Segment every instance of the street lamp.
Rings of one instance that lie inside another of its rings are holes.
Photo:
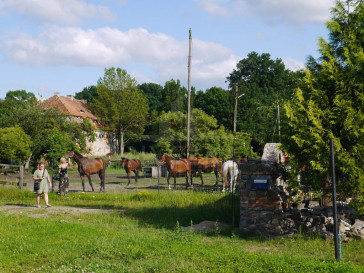
[[[238,85],[236,82],[235,87],[235,100],[234,115],[234,119],[233,128],[234,134],[236,133],[236,129],[237,115],[237,106],[238,98],[239,98],[246,94],[244,93],[238,96],[238,86],[242,86],[243,85]]]

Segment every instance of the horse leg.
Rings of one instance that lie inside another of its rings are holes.
[[[233,173],[231,173],[230,176],[231,176],[230,181],[230,192],[232,192],[234,185],[234,179],[235,177]]]
[[[175,173],[173,174],[174,178],[174,189],[176,189],[176,179],[177,173]]]
[[[99,174],[100,182],[100,192],[103,192],[101,191],[105,192],[105,182],[104,178],[105,178],[103,171],[102,170],[97,174]]]
[[[193,190],[193,184],[192,171],[190,171],[192,170],[188,171],[190,176],[190,181],[191,187]]]
[[[91,179],[91,175],[90,174],[86,174],[87,177],[89,181],[90,187],[91,185],[92,192],[94,192],[94,190]]]
[[[227,173],[228,172],[223,172],[223,187],[222,192],[225,192],[225,187],[229,186],[228,185],[227,178],[228,180]]]
[[[170,173],[168,171],[167,182],[168,185],[170,191],[171,189],[171,187],[169,181],[170,177]]]
[[[214,173],[215,171],[216,181],[215,186],[218,186],[218,181],[219,183],[218,176],[218,171],[216,168],[215,170]]]
[[[188,177],[187,173],[188,171],[185,172],[186,185],[186,189],[188,189]]]
[[[204,185],[202,174],[202,171],[200,171],[200,172],[201,185]]]
[[[128,182],[127,186],[129,186],[130,182],[130,177],[131,173],[129,170],[127,173],[128,178]]]
[[[138,181],[138,170],[133,170],[133,171],[135,175],[135,183],[139,182]]]
[[[85,192],[85,188],[84,179],[84,175],[80,175],[81,180],[82,182],[83,192]]]

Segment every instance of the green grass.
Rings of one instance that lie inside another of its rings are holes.
[[[364,272],[364,242],[354,241],[343,245],[343,262],[335,263],[333,242],[314,237],[298,236],[282,239],[269,239],[246,235],[236,235],[230,232],[222,233],[217,230],[209,234],[198,234],[185,232],[179,227],[206,220],[218,221],[230,223],[230,211],[231,200],[229,195],[188,191],[155,193],[143,191],[137,193],[127,194],[100,194],[88,193],[70,194],[64,198],[50,193],[53,206],[67,206],[112,209],[111,213],[91,214],[72,214],[63,212],[52,214],[46,209],[32,209],[28,207],[28,213],[12,213],[0,212],[0,272]],[[0,189],[0,205],[11,204],[34,205],[35,197],[31,192],[12,189]]]

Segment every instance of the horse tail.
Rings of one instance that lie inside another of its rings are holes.
[[[220,174],[221,176],[222,174],[222,168],[223,164],[221,159],[219,157],[218,160],[218,170]]]
[[[138,161],[139,165],[138,169],[141,171],[142,171],[141,161],[139,159]]]
[[[224,165],[223,163],[222,170],[223,179],[223,183],[226,187],[228,185],[227,180],[228,176],[229,166],[225,163]]]

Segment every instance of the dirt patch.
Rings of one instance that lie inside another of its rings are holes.
[[[110,193],[134,193],[143,190],[158,191],[158,179],[156,178],[145,177],[141,174],[136,184],[132,175],[130,184],[128,187],[128,179],[125,173],[106,173],[105,192]],[[216,191],[218,187],[214,186],[216,181],[214,175],[210,174],[204,176],[205,185],[201,186],[200,178],[194,178],[193,181],[195,190],[209,191]],[[78,173],[73,172],[69,174],[70,181],[69,190],[71,192],[82,192],[83,190],[81,181]],[[29,172],[25,172],[24,177],[24,182],[26,185],[22,188],[28,190],[33,190],[34,183],[31,175]],[[100,181],[98,175],[92,175],[92,183],[96,194],[100,192]],[[163,191],[168,191],[167,178],[165,177],[160,177],[159,182],[159,189]],[[177,190],[185,190],[185,177],[177,177]],[[9,175],[2,179],[5,181],[17,181],[17,176],[15,175],[11,176]],[[85,179],[85,191],[90,192],[92,191],[87,179]],[[54,180],[55,184],[54,190],[58,192],[58,182]],[[12,185],[4,185],[4,187],[16,187],[16,184]],[[173,178],[171,178],[171,186],[173,189]],[[221,180],[220,182],[220,189],[221,187]]]
[[[54,206],[47,208],[44,205],[42,208],[38,208],[35,206],[31,206],[9,205],[0,206],[0,211],[8,215],[25,215],[31,217],[37,218],[46,217],[54,215],[80,215],[86,213],[110,213],[114,210],[106,209],[81,208],[75,207],[70,207]]]

